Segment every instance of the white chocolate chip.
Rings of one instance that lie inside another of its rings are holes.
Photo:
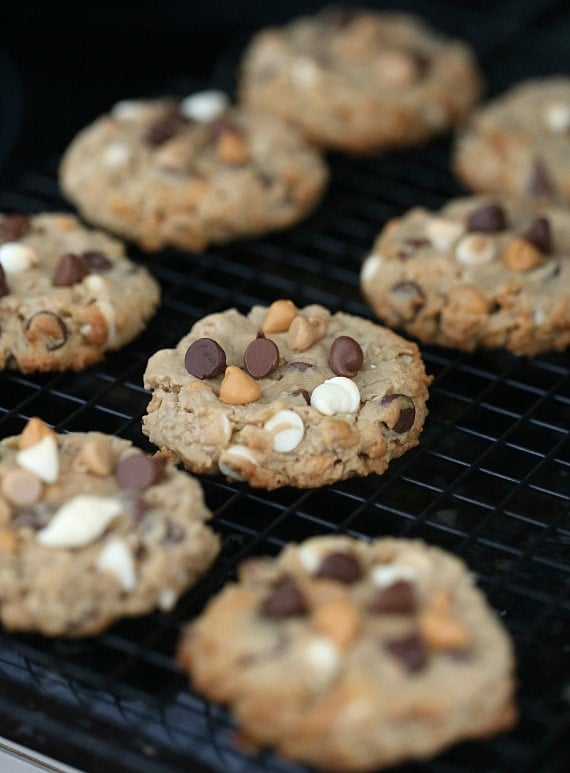
[[[567,104],[559,102],[553,102],[546,106],[544,113],[544,119],[547,126],[551,131],[559,133],[564,133],[570,130],[570,104]]]
[[[320,565],[321,561],[321,556],[319,551],[311,544],[305,544],[298,548],[297,555],[299,560],[304,569],[310,574],[314,573]]]
[[[125,165],[130,159],[130,148],[124,143],[115,142],[108,145],[105,150],[103,156],[103,161],[104,165],[110,168],[121,167]]]
[[[266,422],[264,426],[264,430],[273,434],[273,449],[278,452],[285,453],[292,451],[297,447],[303,438],[304,434],[304,425],[300,416],[292,410],[281,410]]]
[[[327,380],[315,388],[312,393],[310,404],[323,415],[331,416],[337,413],[353,413],[357,411],[360,405],[360,393],[358,387],[353,380],[342,376],[338,376]]]
[[[367,282],[373,279],[381,269],[383,261],[382,255],[376,254],[371,254],[364,262],[361,271],[361,281]]]
[[[436,249],[444,251],[449,249],[457,239],[464,235],[465,229],[462,223],[444,218],[438,217],[433,217],[426,224],[425,231],[429,240]]]
[[[535,310],[534,315],[534,322],[535,326],[539,327],[543,325],[546,320],[546,311],[542,305],[538,305]]]
[[[387,587],[398,581],[414,581],[417,577],[417,572],[411,567],[400,564],[393,564],[391,565],[380,565],[373,568],[371,572],[371,580],[374,585],[381,588]]]
[[[485,235],[478,233],[473,233],[463,237],[457,246],[455,256],[458,261],[466,265],[477,265],[489,262],[494,259],[496,252],[496,248],[492,239]]]
[[[223,414],[221,416],[221,422],[223,438],[225,445],[230,441],[232,433],[232,427],[227,415]]]
[[[173,590],[169,588],[164,588],[160,593],[158,600],[158,605],[161,610],[167,612],[174,608],[177,600],[177,594]]]
[[[115,119],[128,121],[131,120],[136,121],[144,118],[148,115],[150,106],[149,104],[142,101],[134,100],[120,100],[111,108],[111,114]]]
[[[13,274],[25,272],[33,266],[39,264],[39,257],[36,251],[32,248],[18,242],[6,242],[0,248],[0,264],[7,274]]]
[[[91,543],[103,534],[112,521],[123,511],[123,504],[116,498],[87,495],[78,495],[59,508],[46,528],[37,533],[38,542],[49,547],[81,547]]]
[[[327,683],[337,675],[340,666],[341,660],[339,651],[336,645],[328,638],[321,636],[313,636],[303,648],[302,656],[304,660],[309,668],[310,677],[315,683],[319,687]]]
[[[310,84],[314,83],[319,79],[320,71],[317,65],[308,58],[299,58],[293,65],[291,69],[292,76],[295,80],[304,84]]]
[[[223,452],[224,461],[223,462],[221,456],[218,464],[220,472],[224,475],[233,480],[240,481],[244,480],[242,476],[231,466],[231,459],[245,459],[254,464],[257,463],[255,458],[251,451],[247,446],[239,444],[232,446]]]
[[[108,294],[108,286],[105,280],[100,276],[96,274],[89,274],[83,281],[85,288],[96,297]]]
[[[212,121],[219,117],[225,111],[229,104],[228,96],[222,91],[211,90],[196,93],[187,97],[180,103],[179,110],[186,117],[201,123],[207,123]]]
[[[33,445],[19,451],[16,456],[16,461],[19,466],[31,472],[41,480],[47,483],[55,483],[59,474],[59,458],[57,442],[53,435],[47,435],[38,442]]]
[[[130,592],[136,588],[137,582],[135,566],[132,551],[123,539],[117,538],[112,538],[107,543],[97,559],[96,565],[97,571],[110,573],[115,576],[124,590]]]

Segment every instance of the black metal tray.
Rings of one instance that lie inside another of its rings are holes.
[[[288,541],[341,531],[366,538],[388,535],[420,537],[464,557],[514,637],[519,667],[521,720],[513,732],[489,741],[461,744],[431,762],[405,767],[406,771],[453,773],[501,771],[562,771],[568,769],[567,734],[570,726],[568,650],[570,543],[568,430],[570,414],[568,358],[561,354],[528,360],[500,352],[469,355],[423,346],[427,370],[434,375],[429,416],[419,448],[392,464],[386,475],[353,480],[315,491],[284,489],[269,494],[213,477],[201,480],[223,542],[222,555],[203,581],[185,596],[174,611],[118,624],[95,640],[73,642],[0,633],[0,735],[87,771],[202,771],[303,771],[268,752],[250,757],[235,745],[230,715],[193,694],[171,658],[181,628],[232,575],[237,563],[250,554],[275,553]],[[141,388],[145,363],[153,350],[174,344],[200,316],[234,305],[241,309],[282,296],[370,317],[357,286],[361,260],[384,221],[417,203],[433,208],[462,191],[449,172],[449,140],[443,139],[421,148],[364,161],[331,156],[332,184],[325,201],[309,221],[290,231],[197,254],[170,252],[144,259],[163,286],[164,304],[148,328],[132,345],[81,374],[29,376],[0,373],[0,437],[20,432],[28,416],[38,415],[61,431],[97,429],[119,434],[149,449],[139,427],[149,395]],[[206,67],[202,53],[181,62],[182,31],[168,52],[173,26],[158,31],[152,61],[132,63],[111,33],[108,47],[88,48],[76,71],[61,49],[69,43],[72,58],[82,47],[63,24],[53,62],[42,34],[42,18],[8,13],[0,43],[10,50],[20,70],[27,98],[24,126],[0,188],[0,210],[33,212],[67,207],[59,196],[55,174],[58,157],[75,131],[120,97],[153,92],[182,92],[205,86],[231,84],[237,54],[228,41],[268,21],[272,10],[255,5],[256,15],[241,17],[238,2],[223,23],[206,28],[211,47]],[[407,3],[438,26],[471,40],[480,56],[492,95],[524,76],[570,71],[570,12],[566,2],[537,1],[499,4]],[[9,92],[14,110],[21,108],[12,66],[6,66],[2,95]],[[280,19],[300,10],[304,4],[276,3]],[[31,26],[42,46],[33,52],[27,39]],[[194,42],[200,37],[197,23],[182,30]]]

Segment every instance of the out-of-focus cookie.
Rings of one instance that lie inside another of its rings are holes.
[[[0,369],[14,369],[23,372],[61,370],[80,370],[101,359],[107,351],[120,348],[141,332],[154,312],[160,297],[159,285],[144,268],[128,260],[122,243],[100,232],[87,229],[72,215],[46,213],[34,216],[0,215]]]
[[[201,617],[188,627],[179,647],[178,660],[188,672],[194,687],[209,698],[229,704],[246,736],[259,746],[272,745],[287,758],[336,771],[367,771],[405,760],[430,757],[457,740],[484,737],[510,728],[515,721],[513,652],[509,638],[461,561],[440,549],[412,540],[380,539],[370,544],[341,536],[315,538],[301,544],[288,546],[276,559],[253,559],[240,566],[239,582],[228,585],[209,604]]]
[[[20,436],[7,438],[0,442],[0,621],[7,629],[73,637],[96,634],[121,617],[141,615],[158,608],[168,610],[211,564],[219,549],[219,539],[205,523],[210,518],[199,483],[162,459],[142,453],[125,440],[95,432],[56,435],[36,417],[29,422]]]
[[[471,51],[464,43],[444,37],[413,16],[351,8],[327,8],[315,16],[299,18],[284,27],[262,30],[252,41],[244,56],[240,82],[240,97],[248,107],[259,108],[279,115],[298,127],[310,141],[320,146],[358,153],[366,153],[424,142],[462,120],[471,110],[481,93],[481,79]]]
[[[517,85],[474,113],[465,130],[459,137],[455,149],[453,167],[456,174],[468,187],[478,192],[497,192],[528,199],[551,200],[566,204],[570,203],[570,77],[560,76],[527,81]]]
[[[517,354],[532,356],[544,351],[564,349],[570,342],[570,213],[567,209],[534,205],[511,199],[487,196],[456,199],[436,213],[418,207],[386,224],[362,268],[361,285],[364,295],[380,319],[391,326],[402,329],[423,341],[470,351],[478,347],[493,348],[504,347]]]
[[[321,156],[305,142],[296,131],[277,118],[245,109],[231,107],[224,93],[212,91],[197,93],[179,101],[173,99],[121,101],[78,135],[65,153],[60,170],[60,182],[65,195],[77,206],[86,219],[134,241],[147,250],[157,250],[168,245],[200,251],[207,246],[287,227],[306,216],[317,204],[326,186],[328,173]]]
[[[332,314],[319,305],[297,309],[290,300],[278,300],[268,307],[255,306],[246,317],[234,309],[203,318],[174,348],[157,352],[150,358],[144,378],[145,386],[153,392],[142,427],[152,442],[196,473],[222,473],[235,480],[246,480],[250,485],[270,489],[291,484],[303,488],[317,487],[350,477],[384,472],[390,460],[416,445],[427,413],[427,376],[416,345],[371,322],[343,313]]]

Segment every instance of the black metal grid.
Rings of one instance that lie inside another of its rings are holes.
[[[202,478],[215,527],[223,537],[223,552],[212,570],[171,612],[120,623],[95,640],[71,642],[0,633],[0,734],[88,771],[268,771],[298,773],[304,769],[266,753],[250,757],[235,745],[230,715],[192,693],[171,658],[181,627],[232,574],[237,563],[248,555],[277,552],[285,542],[338,531],[369,538],[385,535],[420,537],[464,557],[513,635],[519,663],[521,719],[515,730],[494,740],[460,745],[430,762],[406,767],[408,771],[450,773],[473,771],[563,771],[569,762],[565,742],[570,720],[567,655],[569,614],[570,540],[568,431],[570,414],[568,359],[562,354],[528,360],[500,352],[467,355],[432,347],[421,347],[428,371],[436,377],[431,389],[430,413],[419,448],[393,463],[385,475],[352,480],[314,491],[283,489],[270,494],[216,478]],[[82,374],[30,376],[0,373],[0,436],[18,433],[29,416],[39,415],[62,432],[97,429],[121,435],[148,449],[139,424],[149,396],[141,387],[145,363],[153,350],[174,344],[200,316],[235,305],[244,310],[254,303],[286,297],[370,317],[357,289],[360,263],[383,221],[417,202],[434,208],[461,191],[449,173],[449,142],[441,139],[427,147],[367,161],[332,157],[332,185],[324,203],[308,222],[287,232],[194,255],[168,251],[147,263],[164,288],[163,305],[149,327],[133,344]],[[562,28],[570,28],[570,17],[563,3],[534,1],[522,4],[506,3],[495,20],[473,10],[429,4],[419,6],[429,18],[472,39],[494,89],[504,88],[519,77],[562,69],[556,54]],[[43,167],[19,171],[10,186],[0,190],[0,210],[31,212],[62,208],[54,173],[60,148],[46,148]],[[222,58],[214,71],[214,83],[228,83],[235,64],[234,55]],[[179,78],[176,90],[202,85]]]

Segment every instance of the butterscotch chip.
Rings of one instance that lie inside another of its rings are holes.
[[[529,242],[522,238],[515,238],[510,243],[503,257],[504,264],[511,270],[524,272],[529,271],[539,266],[542,261],[542,257],[540,251]]]
[[[17,553],[19,544],[16,533],[10,529],[0,528],[0,554],[8,554],[8,555]]]
[[[517,717],[513,699],[514,652],[505,629],[485,600],[464,564],[449,553],[415,540],[383,539],[367,542],[340,535],[316,538],[288,546],[275,558],[248,561],[247,571],[239,571],[239,582],[226,585],[184,632],[178,648],[178,663],[189,673],[193,687],[208,698],[229,705],[241,730],[260,746],[271,746],[291,760],[319,769],[342,770],[369,771],[416,759],[423,760],[460,740],[487,736],[510,727]],[[443,618],[435,633],[428,628],[431,618]]]
[[[80,470],[98,476],[109,476],[114,469],[116,460],[112,445],[107,436],[97,433],[92,433],[80,450],[73,462],[74,469]]]
[[[19,438],[19,449],[25,449],[40,442],[45,436],[55,436],[55,433],[40,419],[36,417],[32,417],[25,426]]]
[[[228,131],[222,132],[217,142],[217,153],[220,160],[226,163],[239,165],[247,162],[250,157],[249,149],[241,137],[235,132]]]
[[[259,399],[261,395],[261,389],[257,381],[248,374],[236,366],[229,366],[226,370],[225,375],[220,387],[220,400],[226,403],[237,405],[241,405],[254,402]]]
[[[290,326],[297,315],[297,310],[293,302],[289,300],[277,300],[269,308],[263,322],[262,329],[264,333],[278,333],[288,331]]]

